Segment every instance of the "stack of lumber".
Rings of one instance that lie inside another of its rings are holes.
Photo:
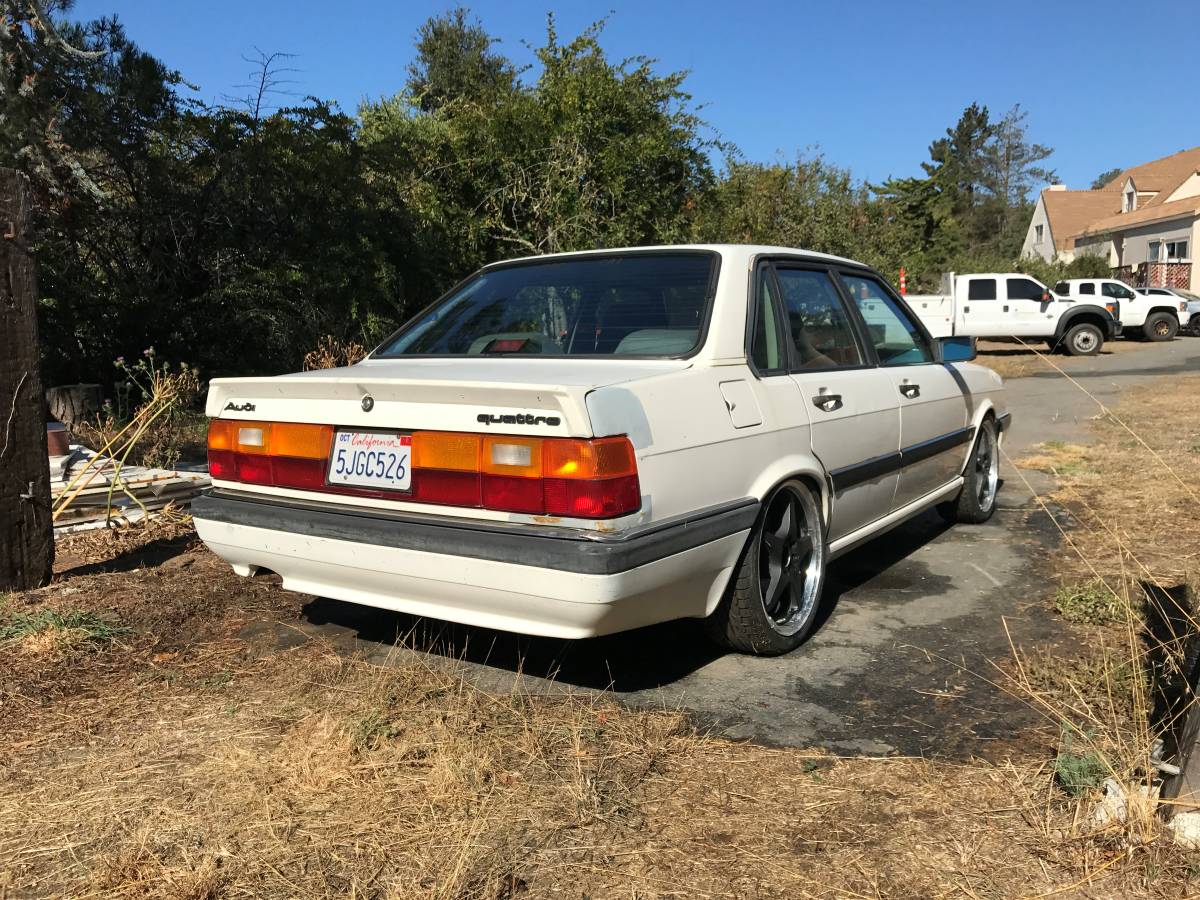
[[[142,520],[167,506],[182,507],[211,483],[207,474],[118,464],[115,460],[100,456],[82,445],[71,445],[69,455],[50,458],[52,504],[56,510],[55,530],[58,534]],[[62,507],[62,501],[68,497],[69,501]]]

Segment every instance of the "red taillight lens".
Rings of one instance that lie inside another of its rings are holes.
[[[527,478],[485,474],[482,478],[482,504],[484,508],[505,511],[539,514],[544,512],[543,480],[539,478]]]
[[[548,515],[581,518],[613,518],[639,509],[641,504],[639,480],[636,475],[595,481],[556,479],[546,479],[544,483],[545,510]]]
[[[634,448],[628,438],[573,439],[419,431],[412,434],[412,478],[409,492],[353,486],[326,484],[330,452],[334,437],[333,425],[214,420],[210,425],[208,442],[210,473],[214,479],[305,490],[407,500],[444,505],[573,518],[614,518],[634,512],[642,507]]]
[[[237,480],[249,483],[268,485],[273,484],[271,458],[266,456],[238,453],[236,457],[236,474]]]
[[[480,478],[478,473],[470,472],[415,469],[412,476],[412,499],[421,502],[467,507],[477,507],[482,506]]]

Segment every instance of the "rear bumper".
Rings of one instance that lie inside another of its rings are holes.
[[[526,526],[414,515],[391,515],[353,507],[278,501],[216,490],[195,500],[192,507],[197,531],[209,547],[243,575],[263,568],[280,574],[285,587],[301,592],[481,626],[552,637],[579,638],[615,632],[676,618],[707,615],[715,607],[757,515],[758,501],[747,500],[619,534],[568,532],[549,526]]]

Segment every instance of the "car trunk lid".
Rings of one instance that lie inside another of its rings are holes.
[[[490,358],[427,358],[423,359],[369,359],[355,366],[270,377],[222,378],[211,381],[205,412],[214,418],[316,423],[348,428],[487,432],[584,437],[594,436],[585,404],[586,395],[596,388],[655,376],[688,367],[685,360],[589,360]]]

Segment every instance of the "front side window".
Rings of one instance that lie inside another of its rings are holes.
[[[1013,300],[1034,300],[1041,301],[1045,293],[1045,289],[1040,285],[1030,279],[1024,278],[1007,278],[1008,299]]]
[[[787,320],[786,333],[790,335],[793,352],[794,368],[801,370],[861,366],[864,361],[846,309],[829,275],[820,271],[780,268],[777,275]]]
[[[1136,296],[1132,290],[1126,286],[1122,284],[1114,282],[1104,282],[1102,285],[1102,294],[1107,297],[1124,300],[1132,299]]]
[[[709,253],[630,253],[557,259],[503,266],[480,272],[432,308],[407,325],[373,354],[377,357],[424,356],[573,356],[578,355],[671,357],[686,355],[698,347],[710,300],[717,255]]]
[[[933,354],[925,337],[907,311],[874,278],[842,274],[841,279],[864,321],[870,341],[874,347],[880,363],[885,366],[921,364],[933,362]]]
[[[997,286],[996,279],[973,278],[969,280],[968,287],[968,301],[995,300],[997,297]]]

